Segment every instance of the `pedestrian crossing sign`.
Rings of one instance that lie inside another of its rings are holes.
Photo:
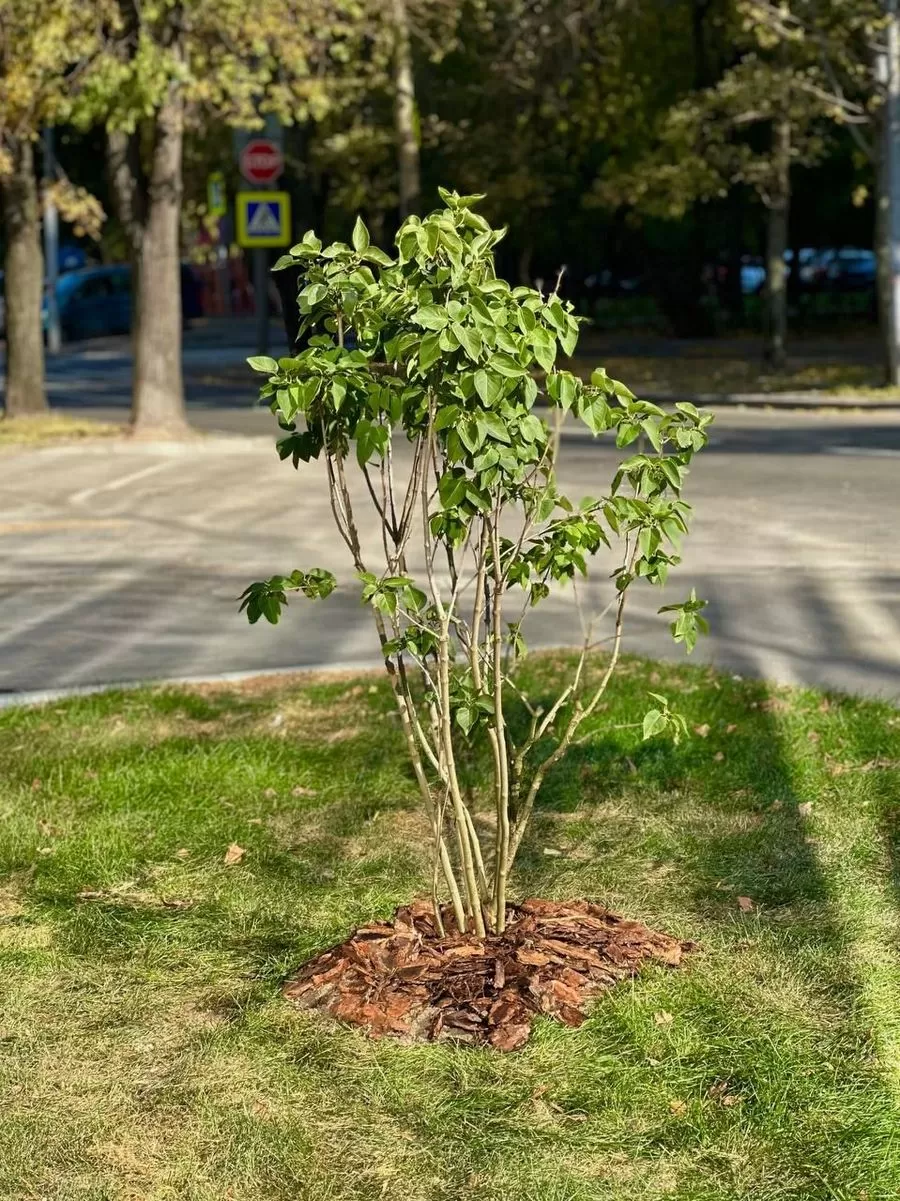
[[[247,191],[237,193],[236,216],[238,245],[247,248],[261,248],[287,246],[292,240],[290,214],[290,198],[288,192],[268,191],[251,192]]]

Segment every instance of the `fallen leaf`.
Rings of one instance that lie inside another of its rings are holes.
[[[292,790],[292,796],[298,798],[306,797],[311,798],[318,796],[317,790],[297,785]]]
[[[229,866],[241,863],[246,853],[245,849],[233,842],[228,848],[223,858],[224,864]]]
[[[191,851],[187,848],[181,848],[175,852],[175,858],[182,860],[188,859],[191,855]]]
[[[731,734],[737,731],[738,727],[736,723],[731,723],[726,726],[725,734]]]
[[[754,903],[751,897],[744,896],[737,896],[737,902],[738,906],[742,912],[751,912],[754,908]]]
[[[805,802],[798,805],[797,810],[798,814],[804,817],[808,817],[812,811],[812,802]]]
[[[550,857],[554,858],[563,856],[563,852],[557,848],[549,847],[543,847],[543,855],[546,857]]]
[[[687,1105],[685,1101],[678,1099],[674,1099],[669,1102],[669,1108],[672,1114],[679,1117],[684,1115],[687,1111]]]
[[[724,753],[721,750],[714,755],[714,759],[716,762],[720,762],[724,761],[725,757]]]
[[[739,1095],[728,1092],[729,1087],[728,1082],[720,1081],[711,1086],[709,1090],[709,1096],[719,1104],[726,1108],[731,1107],[739,1103],[741,1099]]]
[[[668,1027],[673,1023],[674,1019],[673,1015],[666,1011],[660,1011],[653,1014],[654,1023],[662,1027]]]
[[[694,733],[703,738],[707,737],[710,731],[710,725],[707,723],[694,726]]]

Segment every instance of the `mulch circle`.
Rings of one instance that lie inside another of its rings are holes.
[[[509,907],[506,932],[483,938],[457,932],[450,909],[442,912],[446,934],[439,937],[430,900],[418,900],[397,910],[392,921],[360,927],[350,938],[307,963],[283,986],[284,995],[304,1008],[326,1012],[335,1018],[364,1028],[373,1038],[392,1037],[407,1041],[457,1040],[511,1052],[527,1042],[534,1016],[543,1012],[572,1027],[583,1023],[589,1001],[623,979],[634,976],[646,960],[677,968],[684,953],[694,946],[586,901],[559,902],[531,899]]]

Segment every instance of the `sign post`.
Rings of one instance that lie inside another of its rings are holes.
[[[289,196],[285,193],[239,192],[237,196],[236,221],[239,244],[253,250],[253,283],[257,321],[257,354],[266,354],[269,342],[268,295],[269,247],[288,245],[291,241]],[[260,189],[274,187],[284,170],[284,161],[281,145],[281,128],[270,118],[266,126],[266,137],[249,133],[237,134],[235,141],[240,172],[248,183]]]

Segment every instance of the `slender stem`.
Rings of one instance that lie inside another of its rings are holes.
[[[486,901],[490,896],[490,891],[479,839],[470,810],[466,806],[465,813],[468,833],[477,869],[482,898]]]
[[[456,773],[451,721],[449,665],[449,628],[447,622],[442,622],[439,653],[440,704],[439,709],[444,758],[458,838],[461,862],[468,900],[476,932],[480,936],[484,936],[485,931],[475,870],[471,839],[466,817],[466,808],[462,798]]]
[[[497,829],[495,859],[494,908],[494,927],[497,934],[502,933],[505,927],[506,903],[506,888],[509,866],[510,838],[509,803],[509,779],[507,741],[503,705],[503,641],[502,608],[503,584],[501,571],[498,520],[499,501],[490,530],[492,553],[493,595],[492,622],[491,626],[494,705],[492,728],[497,745],[496,759],[500,774],[496,784],[497,802]]]
[[[544,760],[537,769],[512,833],[510,860],[511,867],[519,848],[537,795],[549,770],[556,764],[568,748],[582,723],[592,715],[600,701],[614,672],[620,655],[625,604],[628,590],[627,585],[619,594],[616,615],[614,643],[609,663],[599,685],[586,708],[577,702],[559,744]],[[630,573],[637,552],[637,544],[630,553],[627,569]]]

